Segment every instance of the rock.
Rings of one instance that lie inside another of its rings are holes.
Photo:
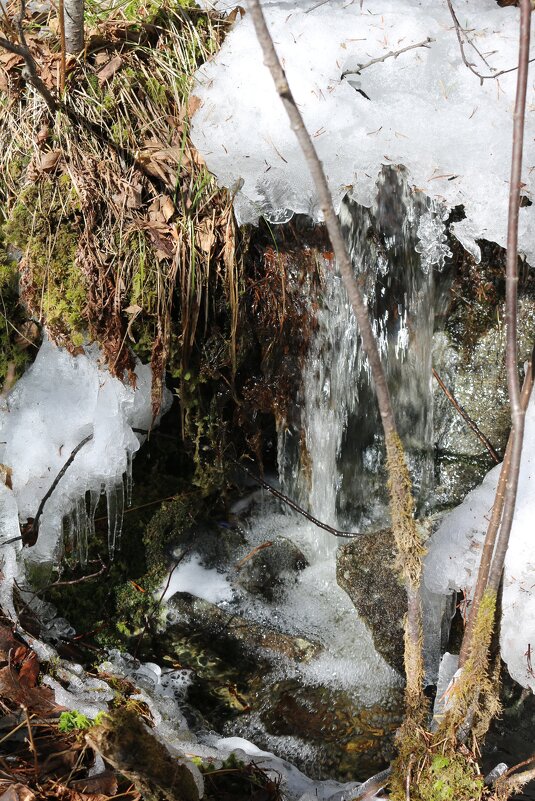
[[[305,639],[285,634],[261,624],[249,621],[242,617],[228,612],[208,602],[185,593],[176,593],[169,603],[169,614],[178,616],[176,620],[196,628],[203,627],[211,639],[215,635],[240,644],[250,650],[265,649],[298,662],[307,662],[321,651],[321,645]]]
[[[403,675],[403,656],[404,652],[403,631],[403,618],[406,611],[406,598],[405,591],[398,579],[394,566],[396,553],[391,531],[384,529],[355,539],[339,548],[337,558],[337,581],[340,587],[346,591],[362,619],[371,631],[376,649],[393,668]]]
[[[147,801],[198,801],[204,795],[204,786],[202,776],[197,767],[183,756],[173,756],[144,724],[134,711],[122,708],[105,717],[102,724],[91,729],[86,736],[87,741],[98,753],[118,771],[130,780]]]
[[[299,767],[320,777],[334,775],[340,780],[348,780],[357,777],[366,777],[385,767],[393,756],[393,736],[399,724],[401,715],[401,688],[391,692],[387,702],[363,708],[357,697],[349,691],[329,687],[305,685],[299,679],[288,679],[270,685],[259,692],[260,718],[268,735],[274,735],[278,738],[293,737],[318,748],[315,764],[300,764]],[[270,748],[269,738],[265,743],[255,734],[255,742],[262,747]]]
[[[510,427],[510,416],[505,363],[506,334],[503,307],[493,307],[492,323],[487,322],[482,330],[469,331],[468,311],[479,304],[473,299],[469,303],[459,304],[452,318],[457,322],[448,326],[448,330],[434,336],[433,363],[436,370],[455,398],[488,439],[499,454],[504,452]],[[434,387],[434,436],[437,452],[435,500],[438,504],[452,506],[461,502],[469,490],[476,486],[494,463],[483,444],[446,397],[436,381]],[[535,332],[535,300],[526,296],[519,300],[518,330],[519,364],[530,358]]]
[[[256,552],[238,569],[235,583],[251,594],[259,595],[271,602],[277,593],[287,581],[293,577],[297,578],[297,573],[307,567],[308,563],[300,549],[290,540],[284,537],[278,537],[273,540],[271,545]]]

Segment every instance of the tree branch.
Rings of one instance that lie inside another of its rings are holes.
[[[466,35],[466,31],[460,24],[457,16],[452,4],[451,0],[447,0],[448,9],[452,18],[463,62],[470,71],[479,78],[482,85],[485,80],[494,79],[500,76],[518,70],[518,66],[493,72],[487,75],[483,75],[479,73],[472,63],[468,59],[464,48],[463,35],[464,34],[468,42],[488,67],[488,63],[477,47]],[[535,59],[528,59],[528,64],[535,60]]]
[[[517,325],[518,275],[518,225],[520,202],[521,180],[527,86],[529,66],[531,0],[520,0],[521,19],[520,28],[519,60],[516,97],[513,121],[513,143],[509,201],[506,276],[506,364],[511,410],[512,431],[511,464],[508,477],[501,527],[489,577],[489,589],[497,593],[501,577],[515,509],[524,431],[525,412],[522,406],[518,367]]]
[[[428,48],[430,43],[436,40],[428,36],[426,39],[421,42],[407,46],[396,51],[391,51],[380,57],[371,60],[364,64],[359,64],[357,68],[353,70],[349,69],[344,71],[340,78],[344,78],[348,75],[359,74],[364,70],[375,64],[383,62],[390,58],[396,58],[401,54],[414,49],[423,47]]]
[[[369,362],[385,437],[393,534],[397,545],[399,567],[407,588],[408,606],[405,658],[407,719],[415,719],[421,715],[424,705],[422,694],[421,613],[417,596],[420,579],[423,548],[414,520],[414,503],[411,491],[411,483],[400,439],[397,432],[386,377],[364,299],[355,278],[340,224],[333,207],[332,199],[324,171],[302,117],[294,99],[265,21],[259,0],[250,0],[249,7],[258,40],[262,49],[265,63],[269,70],[294,132],[306,160],[309,171],[314,182],[340,273],[358,324],[363,348]]]

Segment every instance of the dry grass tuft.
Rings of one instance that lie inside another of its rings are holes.
[[[224,290],[230,310],[229,363],[236,369],[236,334],[240,288],[236,253],[238,237],[228,193],[220,191],[189,140],[189,111],[196,102],[190,95],[194,71],[219,48],[228,24],[213,14],[169,3],[157,9],[131,3],[105,10],[89,8],[90,29],[84,56],[67,61],[64,97],[59,99],[61,62],[55,12],[25,19],[26,37],[42,80],[61,102],[57,117],[52,121],[44,101],[24,80],[22,58],[0,52],[0,105],[3,111],[0,132],[0,201],[6,209],[8,242],[22,251],[21,285],[24,302],[53,339],[73,349],[88,338],[99,342],[111,372],[133,379],[131,347],[151,362],[154,370],[153,403],[155,413],[159,406],[164,369],[170,362],[176,375],[186,373],[199,328],[206,325],[213,312],[215,289]],[[14,38],[9,22],[16,10],[10,8],[0,19],[3,36]]]

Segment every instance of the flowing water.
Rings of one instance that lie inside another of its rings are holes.
[[[280,425],[278,452],[282,489],[322,522],[345,531],[375,530],[388,525],[384,445],[367,360],[361,348],[357,327],[334,263],[327,260],[321,265],[322,284],[316,317],[316,329],[303,368],[302,383],[291,418],[299,423]],[[376,202],[368,209],[347,201],[340,213],[357,277],[361,280],[374,325],[393,398],[395,414],[410,464],[419,512],[427,510],[433,484],[432,349],[434,323],[435,272],[441,269],[448,254],[442,209],[409,190],[402,171],[386,168],[378,184]],[[301,687],[326,687],[347,693],[355,708],[364,710],[387,705],[402,685],[399,675],[376,653],[370,633],[357,616],[352,603],[336,581],[336,555],[340,540],[296,515],[281,509],[269,498],[240,523],[250,549],[282,537],[292,540],[305,556],[309,566],[290,581],[272,604],[244,594],[233,602],[239,614],[293,636],[307,638],[321,646],[321,654],[303,664],[278,659],[268,682],[292,681],[294,697]],[[295,745],[267,730],[256,715],[240,720],[239,733],[295,759]],[[367,744],[373,749],[373,737]]]

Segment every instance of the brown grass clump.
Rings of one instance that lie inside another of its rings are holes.
[[[219,48],[228,24],[213,14],[171,2],[157,8],[134,3],[104,10],[88,8],[90,27],[84,56],[66,61],[65,92],[60,98],[61,59],[55,14],[25,17],[26,38],[40,76],[57,101],[59,110],[53,120],[42,97],[23,78],[23,58],[2,52],[0,56],[0,105],[3,111],[0,133],[0,200],[5,206],[7,243],[22,252],[20,287],[23,301],[55,341],[73,349],[89,340],[98,341],[111,372],[133,379],[133,350],[153,363],[153,408],[159,408],[164,368],[169,365],[177,377],[186,374],[199,327],[205,326],[213,312],[214,296],[220,287],[230,308],[229,361],[235,370],[239,290],[236,231],[228,193],[220,191],[189,140],[189,119],[196,100],[190,96],[195,69]],[[0,22],[4,37],[16,38],[8,20],[15,18],[9,9]]]

